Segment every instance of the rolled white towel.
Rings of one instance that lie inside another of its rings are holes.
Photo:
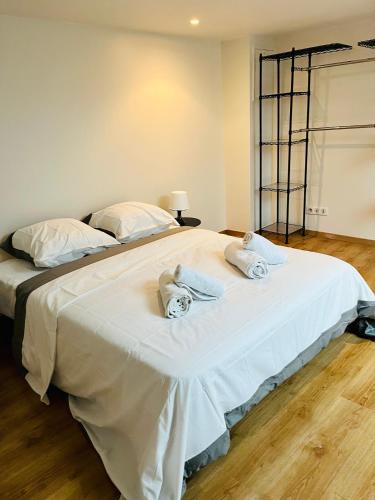
[[[224,253],[226,260],[238,268],[250,279],[261,279],[267,277],[269,273],[268,265],[264,258],[253,252],[244,249],[240,241],[234,241],[225,248]]]
[[[214,278],[184,265],[177,265],[174,275],[174,280],[177,286],[185,289],[189,291],[193,298],[193,299],[207,301],[214,300],[221,297],[224,293],[224,287],[221,282]]]
[[[192,297],[189,291],[179,288],[174,282],[174,274],[168,271],[164,271],[159,278],[160,293],[165,312],[165,316],[168,318],[178,318],[185,315],[188,312],[192,302]]]
[[[276,245],[262,236],[257,234],[253,232],[249,232],[244,235],[243,241],[243,248],[256,253],[263,257],[267,262],[267,263],[272,265],[281,264],[285,263],[287,259],[287,255],[284,249]]]

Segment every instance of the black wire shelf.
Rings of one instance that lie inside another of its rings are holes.
[[[282,222],[275,223],[271,224],[262,228],[262,231],[265,231],[273,233],[282,235],[286,235],[287,233],[286,223]],[[289,236],[291,234],[302,230],[302,225],[290,224],[288,226],[288,232]]]
[[[274,141],[264,141],[260,143],[261,146],[272,145],[288,146],[289,145],[289,141],[287,140],[282,140],[278,141],[276,140]],[[304,138],[304,139],[295,140],[291,141],[291,145],[295,145],[305,143],[308,141]]]
[[[282,235],[291,234],[302,230],[302,226],[301,225],[291,224],[288,225],[288,234],[287,232],[286,223],[282,222],[277,222],[264,227],[262,227],[262,232],[264,231]]]
[[[309,133],[305,132],[303,138],[292,138],[293,122],[293,111],[294,97],[301,96],[306,96],[306,128],[309,128],[309,117],[311,90],[311,72],[308,72],[307,89],[299,91],[295,89],[294,75],[295,57],[308,56],[307,63],[311,67],[312,59],[312,53],[319,53],[350,49],[352,47],[341,44],[332,44],[328,46],[310,47],[306,49],[300,49],[296,52],[294,48],[289,52],[264,56],[260,53],[259,60],[259,123],[260,127],[259,143],[260,147],[259,172],[260,185],[259,190],[259,223],[260,231],[268,231],[285,236],[285,243],[288,244],[289,235],[300,230],[304,235],[305,227],[305,214],[307,179],[307,164],[309,140]],[[262,108],[264,100],[269,100],[277,101],[277,134],[276,139],[264,140],[262,133]],[[266,185],[262,182],[263,176],[262,145],[276,145],[277,149],[276,160],[277,174],[276,178],[278,182]],[[277,82],[276,93],[264,94],[262,90],[263,75],[262,64],[264,60],[277,61]],[[292,162],[292,145],[304,144],[304,155],[305,159],[304,178],[303,182],[291,182],[293,175],[291,170]],[[278,222],[264,227],[262,223],[262,197],[264,192],[273,192],[277,194],[271,198],[276,200],[275,218]],[[290,194],[297,191],[303,193],[302,225],[290,224]],[[290,74],[290,92],[281,92],[281,82],[280,65],[281,59],[291,59]],[[289,114],[289,133],[286,140],[282,132],[280,118],[281,98],[288,98]],[[288,146],[287,167],[287,177],[281,165],[282,161],[280,151],[281,146]],[[280,215],[284,208],[284,204],[281,204],[281,197],[286,197],[285,212],[285,222],[280,222]],[[280,182],[280,178],[287,178],[289,182]]]
[[[368,39],[370,40],[366,40],[358,42],[358,46],[368,48],[375,49],[375,39]]]
[[[332,43],[328,44],[310,47],[302,49],[294,50],[294,58],[307,56],[313,54],[319,54],[328,53],[346,50],[351,50],[353,46],[349,45],[340,43]],[[280,60],[291,59],[293,52],[290,51],[280,53],[267,55],[262,57],[262,60],[267,61],[275,61]]]
[[[269,185],[262,186],[260,189],[263,191],[281,192],[285,192],[286,193],[301,190],[305,187],[303,183],[290,183],[289,186],[289,192],[288,189],[288,183],[286,182],[277,182]]]
[[[308,96],[310,92],[306,91],[296,91],[294,92],[288,92],[280,93],[268,94],[260,95],[260,99],[274,99],[279,97],[282,98],[294,96]]]

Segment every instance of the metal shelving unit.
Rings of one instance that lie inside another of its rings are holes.
[[[310,128],[310,106],[312,59],[313,55],[353,49],[352,46],[339,43],[330,44],[300,49],[293,48],[291,51],[264,56],[260,53],[259,60],[259,102],[260,110],[259,114],[260,132],[259,144],[260,150],[259,173],[259,233],[266,231],[285,235],[285,243],[288,243],[289,235],[300,230],[305,235],[306,192],[307,184],[308,150]],[[263,101],[270,99],[277,99],[277,140],[263,141]],[[276,183],[268,185],[263,185],[263,146],[276,146]],[[306,134],[304,138],[295,140],[292,135],[297,132],[293,128],[293,108],[294,98],[299,96],[306,96],[306,127],[297,131]],[[304,171],[304,177],[303,182],[292,182],[291,175],[292,149],[296,144],[305,144]],[[263,62],[272,61],[277,63],[277,92],[270,94],[262,94],[263,74]],[[262,206],[263,200],[262,193],[267,191],[276,192],[276,222],[264,227],[262,223]],[[303,190],[302,224],[292,224],[289,219],[290,203],[290,193]],[[288,140],[281,139],[280,110],[280,102],[281,98],[289,98],[289,121]],[[291,60],[290,92],[281,92],[280,66],[283,60]],[[295,71],[307,71],[308,78],[306,91],[294,91],[294,79]],[[282,175],[280,156],[280,149],[283,145],[288,147],[286,181],[281,181]],[[285,222],[280,219],[280,193],[286,193],[286,212]],[[300,68],[295,66],[295,58],[307,57],[307,68]]]

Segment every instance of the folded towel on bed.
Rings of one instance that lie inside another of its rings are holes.
[[[190,292],[191,296],[196,300],[201,300],[205,301],[214,300],[221,297],[224,293],[224,287],[222,283],[214,278],[184,265],[177,265],[174,275],[174,280],[177,286]]]
[[[250,251],[254,252],[263,257],[267,262],[267,263],[273,265],[286,263],[287,257],[285,250],[263,237],[253,232],[249,232],[244,235],[243,241],[243,248]]]
[[[244,249],[240,241],[234,241],[225,248],[224,253],[226,260],[238,268],[250,279],[260,279],[268,276],[269,272],[268,266],[266,260],[261,256],[251,251]]]
[[[164,271],[159,278],[160,293],[165,312],[165,316],[168,318],[177,318],[185,315],[189,310],[192,301],[192,297],[189,291],[178,287],[174,282],[174,274],[168,271]]]

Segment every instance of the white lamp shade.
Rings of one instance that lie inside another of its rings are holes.
[[[186,191],[173,191],[171,192],[170,205],[170,209],[172,210],[176,210],[181,211],[190,209],[189,208],[189,202],[188,198],[187,193]]]

